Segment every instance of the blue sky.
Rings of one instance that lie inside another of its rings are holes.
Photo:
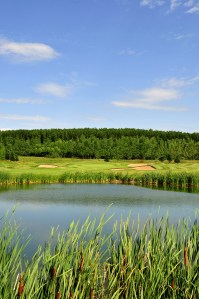
[[[0,0],[0,129],[67,128],[94,127],[122,128],[127,127],[160,130],[174,130],[188,132],[199,132],[199,0],[193,0],[41,0]]]

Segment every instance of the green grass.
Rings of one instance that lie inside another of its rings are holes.
[[[175,226],[169,224],[169,218],[162,218],[158,220],[148,219],[142,230],[130,223],[129,219],[113,226],[113,232],[109,235],[104,235],[103,228],[108,220],[103,214],[99,223],[91,222],[89,218],[80,228],[77,223],[71,223],[68,230],[58,235],[57,243],[53,246],[51,241],[54,233],[53,228],[51,236],[43,249],[41,245],[30,260],[26,260],[23,254],[24,247],[21,234],[17,225],[13,225],[10,220],[2,219],[3,224],[0,229],[0,275],[1,279],[0,290],[0,298],[26,298],[31,299],[46,298],[50,299],[67,298],[77,299],[94,298],[106,299],[157,298],[195,299],[199,298],[199,227],[197,222],[190,224],[187,219]]]
[[[87,171],[92,172],[109,172],[116,168],[122,168],[121,172],[126,173],[134,173],[138,171],[134,170],[133,170],[128,167],[129,164],[137,163],[141,163],[150,165],[154,167],[158,172],[174,171],[179,172],[199,172],[199,161],[183,161],[180,163],[173,163],[155,161],[143,160],[112,160],[109,162],[105,162],[104,160],[88,159],[64,158],[55,158],[33,157],[20,157],[19,161],[15,162],[2,160],[0,162],[0,171],[5,172],[11,174],[17,175],[25,173],[44,174],[49,174],[49,172],[55,175],[59,175],[66,172],[83,172]],[[39,165],[54,165],[58,167],[51,169],[38,168]],[[139,172],[144,173],[140,171]]]
[[[97,182],[101,183],[108,182],[114,182],[135,183],[141,185],[168,186],[176,186],[183,187],[192,186],[199,187],[199,161],[183,161],[180,163],[173,163],[155,161],[131,160],[112,160],[109,162],[105,162],[104,160],[57,158],[25,157],[20,157],[19,161],[15,162],[7,161],[0,161],[0,183],[3,184],[15,183],[19,184],[32,183],[56,183],[60,182],[64,183],[69,182]],[[156,170],[152,171],[139,171],[131,168],[128,164],[138,164],[136,163],[150,165]],[[39,165],[52,165],[57,167],[55,168],[40,168]]]

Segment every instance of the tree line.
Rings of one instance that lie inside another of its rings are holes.
[[[162,161],[166,160],[179,162],[182,159],[190,159],[199,160],[199,133],[189,133],[170,131],[147,130],[126,128],[119,129],[105,128],[100,129],[92,128],[82,128],[80,129],[51,129],[29,130],[18,130],[0,131],[0,159],[18,160],[18,156],[60,157],[72,157],[98,159],[99,158],[107,160],[112,159],[149,159],[151,160],[158,159]]]

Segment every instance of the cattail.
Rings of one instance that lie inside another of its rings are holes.
[[[187,268],[189,262],[188,259],[188,250],[186,246],[184,249],[184,264]]]
[[[23,279],[21,273],[19,279],[19,284],[18,293],[19,297],[21,297],[24,289]]]
[[[72,299],[72,292],[70,290],[69,299]]]
[[[54,267],[52,267],[51,272],[51,278],[53,281],[56,277],[56,268]]]
[[[94,299],[94,291],[92,287],[90,290],[90,299]]]
[[[171,288],[174,289],[175,288],[174,279],[173,279],[171,283]]]
[[[56,294],[55,299],[60,299],[61,298],[61,294],[59,290]]]
[[[127,264],[126,256],[123,256],[123,266],[125,267]]]

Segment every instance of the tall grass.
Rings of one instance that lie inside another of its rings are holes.
[[[21,245],[22,237],[17,227],[6,221],[1,228],[0,241],[0,276],[1,280],[0,289],[0,298],[46,298],[50,299],[69,298],[111,299],[124,298],[186,298],[199,298],[199,227],[197,221],[191,225],[188,221],[184,220],[176,226],[170,225],[167,217],[156,220],[149,218],[143,228],[131,224],[129,219],[119,224],[115,224],[111,235],[104,235],[103,228],[108,220],[103,215],[99,223],[91,222],[88,218],[80,228],[77,223],[72,222],[67,231],[59,234],[56,245],[52,244],[53,229],[49,240],[43,249],[40,245],[31,260],[24,260],[23,255],[23,245]]]
[[[49,175],[43,174],[26,173],[16,176],[6,173],[0,172],[0,185],[17,184],[22,184],[45,183],[122,183],[139,185],[144,186],[169,187],[188,188],[199,187],[199,173],[189,172],[167,172],[163,173],[153,172],[136,173],[110,172],[75,172],[77,173],[70,172],[66,172],[60,175],[56,175],[50,174]]]

